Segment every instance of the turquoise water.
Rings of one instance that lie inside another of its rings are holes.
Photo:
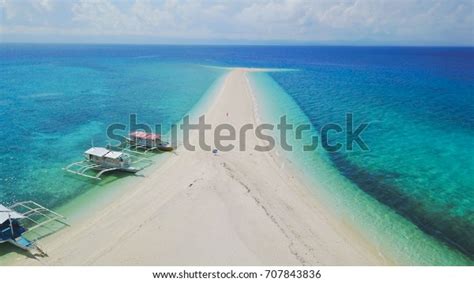
[[[411,265],[460,265],[473,264],[471,260],[460,252],[432,237],[428,236],[410,221],[401,216],[395,211],[380,203],[368,194],[364,192],[354,183],[346,178],[334,165],[329,154],[320,148],[311,154],[300,149],[317,133],[318,128],[313,126],[312,131],[305,132],[302,139],[297,139],[294,134],[288,134],[288,143],[293,145],[295,150],[289,152],[279,151],[283,156],[296,163],[296,167],[312,182],[319,200],[327,205],[334,214],[344,219],[373,244],[388,263],[393,263]],[[309,118],[301,109],[296,102],[268,73],[253,73],[248,76],[257,99],[259,115],[263,122],[277,123],[282,115],[285,115],[290,123],[296,126],[309,123]],[[278,142],[278,136],[274,137]]]
[[[293,69],[297,71],[252,74],[253,87],[261,89],[261,113],[276,121],[280,113],[287,113],[298,123],[309,122],[317,132],[326,123],[344,124],[345,113],[352,113],[356,123],[367,122],[369,126],[362,136],[371,150],[340,151],[332,154],[321,150],[312,153],[296,151],[289,153],[288,157],[299,162],[307,175],[320,185],[316,192],[324,197],[335,211],[358,227],[383,253],[399,263],[432,264],[473,264],[474,252],[474,150],[471,146],[474,142],[474,48],[337,47],[222,46],[31,45],[1,44],[0,49],[0,165],[0,202],[7,204],[18,200],[33,199],[50,207],[59,207],[97,184],[65,175],[60,169],[70,162],[77,160],[93,140],[96,145],[106,143],[105,128],[112,123],[126,122],[130,113],[138,113],[139,122],[150,124],[162,123],[166,126],[181,119],[221,77],[225,70],[206,66],[239,66]],[[105,185],[123,176],[114,174],[100,185]],[[342,136],[334,135],[330,141],[344,141]]]
[[[1,139],[0,154],[0,202],[8,204],[13,202],[32,199],[48,207],[58,207],[98,184],[94,181],[86,181],[66,174],[60,169],[69,163],[82,159],[82,153],[91,145],[107,145],[107,140],[105,132],[108,125],[115,123],[128,124],[129,113],[137,113],[138,122],[150,125],[163,124],[165,128],[176,122],[197,103],[208,88],[224,71],[176,62],[172,63],[150,58],[132,57],[124,58],[98,57],[88,54],[77,57],[40,57],[32,59],[14,58],[2,62],[0,88]],[[125,175],[112,174],[99,184],[104,185]]]
[[[470,144],[474,144],[473,124],[473,55],[465,50],[434,50],[407,52],[398,56],[400,61],[395,61],[397,53],[392,50],[374,54],[371,58],[383,61],[383,65],[371,66],[367,64],[331,65],[316,66],[309,70],[284,74],[275,72],[272,77],[285,89],[318,129],[324,124],[337,122],[344,125],[344,113],[352,113],[356,121],[370,123],[363,136],[369,147],[369,152],[358,150],[351,152],[342,151],[327,155],[339,172],[364,192],[413,223],[424,232],[463,253],[472,259],[474,248],[474,177],[474,150]],[[344,142],[341,135],[333,139]]]

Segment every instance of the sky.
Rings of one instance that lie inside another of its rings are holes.
[[[0,42],[100,43],[152,44],[272,44],[373,45],[433,45],[474,46],[474,0],[275,0],[94,0],[0,0]]]

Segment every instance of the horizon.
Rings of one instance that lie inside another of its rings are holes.
[[[24,0],[20,1],[0,0],[0,43],[100,44],[159,45],[222,45],[347,46],[468,47],[474,46],[474,33],[471,28],[474,24],[474,3],[468,0],[454,1],[411,0],[400,2],[361,0],[342,1],[270,0],[255,2],[245,0],[233,2],[225,2],[217,0],[207,1],[95,0],[72,0],[68,1],[54,0]]]
[[[188,47],[232,47],[310,47],[331,47],[342,48],[346,47],[359,48],[369,47],[374,48],[452,48],[469,49],[474,48],[474,45],[375,45],[377,44],[371,45],[329,44],[305,43],[307,44],[299,43],[257,43],[239,44],[217,43],[137,43],[129,42],[125,43],[115,42],[45,42],[11,41],[4,42],[0,40],[0,45],[71,45],[94,46],[165,46]]]

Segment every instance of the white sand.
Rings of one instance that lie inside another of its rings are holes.
[[[50,257],[37,259],[23,258],[16,263],[21,264],[72,265],[369,265],[386,263],[369,244],[320,205],[308,186],[291,172],[290,165],[283,165],[274,152],[256,152],[251,149],[257,142],[257,138],[250,131],[247,136],[247,151],[223,152],[216,156],[209,152],[201,150],[190,152],[181,147],[162,166],[145,177],[110,204],[100,209],[91,217],[48,238],[43,245]],[[206,121],[214,126],[226,122],[237,128],[246,123],[255,124],[254,104],[245,75],[248,70],[238,69],[230,72],[215,99],[207,112]],[[209,133],[207,137],[208,144],[214,144]]]

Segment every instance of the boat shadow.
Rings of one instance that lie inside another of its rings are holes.
[[[30,252],[19,248],[10,244],[0,244],[0,261],[5,256],[14,254],[15,255],[28,257],[28,258],[37,260],[39,258]],[[1,267],[1,263],[0,265]]]

